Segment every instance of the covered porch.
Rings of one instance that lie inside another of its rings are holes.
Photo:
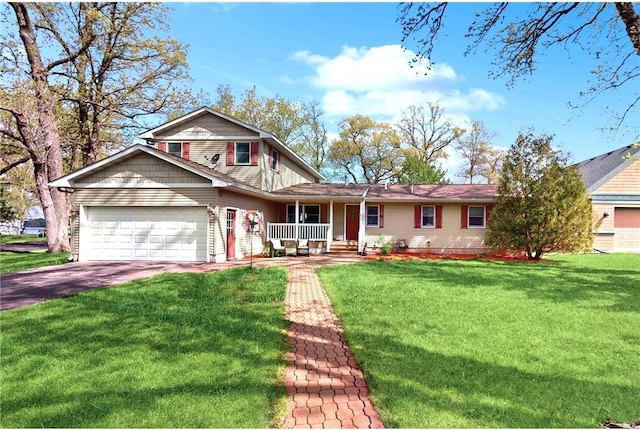
[[[357,202],[339,201],[318,202],[316,199],[307,201],[297,200],[293,203],[284,202],[280,203],[277,217],[279,222],[266,222],[266,240],[279,239],[285,241],[296,241],[300,239],[308,239],[310,243],[322,243],[321,251],[330,252],[332,244],[336,241],[350,241],[357,242],[357,250],[360,254],[364,247],[365,239],[366,213],[364,198]]]

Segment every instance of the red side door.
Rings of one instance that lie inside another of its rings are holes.
[[[360,209],[359,205],[346,205],[346,224],[345,222],[346,230],[346,240],[358,240],[359,220],[360,214],[359,209]]]
[[[235,252],[236,244],[235,246],[236,236],[235,228],[236,222],[235,223],[236,216],[236,210],[227,209],[226,218],[226,258],[231,259],[235,258]]]

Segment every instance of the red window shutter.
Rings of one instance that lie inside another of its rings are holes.
[[[320,222],[323,223],[328,223],[328,208],[327,204],[321,204],[320,207]]]
[[[269,155],[268,159],[269,167],[272,167],[273,163],[273,148],[269,147]]]
[[[384,205],[380,205],[379,208],[379,228],[383,228],[384,226]]]
[[[252,142],[250,143],[250,147],[251,165],[253,166],[257,166],[258,164],[258,142]]]
[[[227,142],[227,146],[226,163],[227,165],[231,166],[235,164],[234,162],[235,156],[234,158],[235,152],[235,142]]]
[[[188,142],[183,142],[182,147],[182,157],[185,159],[189,160],[190,158],[190,143]]]
[[[464,229],[468,228],[468,206],[466,205],[462,205],[461,208],[461,228]]]
[[[414,208],[414,228],[421,228],[422,226],[422,206],[417,204]]]
[[[494,205],[487,205],[485,208],[485,215],[486,221],[485,225],[487,226],[489,225],[490,217],[491,210],[493,209]]]
[[[435,228],[442,228],[442,209],[443,209],[442,205],[437,205],[435,208],[435,218],[436,216],[435,225],[436,223]]]
[[[166,146],[166,142],[158,142],[158,150],[164,152],[166,152],[167,148]]]

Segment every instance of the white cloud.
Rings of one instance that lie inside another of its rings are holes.
[[[388,119],[399,116],[400,112],[411,105],[423,105],[429,102],[438,102],[450,116],[466,117],[467,112],[478,110],[497,110],[505,105],[504,99],[498,94],[479,88],[464,90],[452,88],[458,81],[458,76],[452,67],[444,63],[437,64],[425,74],[427,63],[418,64],[414,69],[408,64],[416,55],[409,50],[403,50],[400,45],[386,45],[372,48],[363,47],[357,48],[345,46],[337,56],[332,58],[305,51],[294,52],[291,59],[305,63],[313,69],[313,74],[307,78],[309,83],[325,94],[321,97],[323,109],[328,116],[338,118],[359,114]]]

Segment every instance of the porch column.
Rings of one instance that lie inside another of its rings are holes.
[[[331,245],[333,238],[334,233],[333,235],[334,224],[333,220],[334,214],[333,216],[334,209],[333,204],[333,200],[330,201],[329,210],[329,227],[327,233],[327,242],[326,246],[327,248],[327,252],[330,252]]]
[[[296,199],[295,204],[295,226],[294,239],[297,240],[299,239],[299,232],[298,234],[299,228],[299,200]]]
[[[365,227],[366,221],[366,215],[365,210],[366,212],[365,200],[363,199],[360,203],[359,225],[358,236],[358,252],[362,252],[364,247],[366,226]]]

